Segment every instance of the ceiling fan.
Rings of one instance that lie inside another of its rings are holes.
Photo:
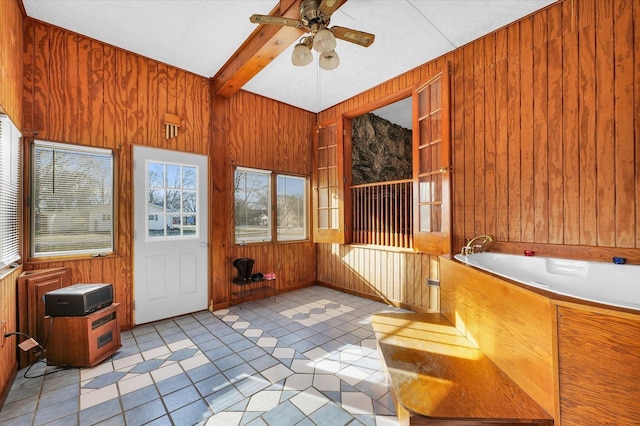
[[[336,26],[328,28],[331,16],[345,0],[302,0],[300,7],[300,20],[282,17],[255,14],[250,17],[251,23],[273,25],[282,25],[304,29],[311,34],[302,38],[294,48],[292,56],[292,64],[299,66],[307,65],[313,61],[312,48],[320,53],[319,65],[322,69],[329,70],[335,69],[339,64],[339,58],[335,50],[336,44],[336,38],[368,48],[373,42],[376,35],[356,30]]]

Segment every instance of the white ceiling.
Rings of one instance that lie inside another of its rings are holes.
[[[295,67],[290,63],[291,46],[242,88],[246,90],[313,112],[319,112],[420,65],[552,3],[557,0],[349,0],[332,15],[331,25],[347,27],[376,34],[375,42],[368,49],[340,40],[336,49],[341,59],[340,67],[331,71],[320,70],[316,59],[308,67]],[[268,14],[278,4],[276,0],[22,0],[28,16],[99,40],[206,77],[213,77],[256,27],[248,19],[253,13]]]

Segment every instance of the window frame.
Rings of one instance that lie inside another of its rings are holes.
[[[237,245],[245,245],[253,243],[264,243],[273,241],[273,234],[272,230],[273,226],[273,216],[272,189],[272,171],[243,167],[236,167],[233,175],[234,183],[233,187],[234,203],[233,225],[234,229],[234,243]],[[236,219],[237,215],[236,208],[236,196],[237,188],[235,187],[236,177],[237,173],[242,173],[263,176],[267,176],[267,206],[266,210],[268,226],[266,227],[268,234],[266,237],[262,236],[251,238],[239,239],[236,230]]]
[[[29,213],[28,222],[30,231],[29,234],[29,259],[80,258],[87,256],[93,257],[98,256],[105,256],[115,254],[117,243],[117,198],[116,194],[117,184],[117,159],[115,150],[103,148],[90,147],[68,143],[55,142],[43,140],[32,140],[30,148],[30,159],[31,163],[29,169],[30,183],[29,181],[30,194]],[[36,151],[38,147],[46,147],[48,148],[81,153],[109,155],[111,163],[111,207],[107,213],[111,218],[111,228],[110,232],[111,242],[110,247],[72,250],[62,250],[46,252],[36,252],[35,248],[36,228],[35,224],[36,218],[35,196],[36,174]]]
[[[306,175],[240,166],[235,166],[233,175],[234,183],[233,196],[234,194],[234,210],[232,224],[234,232],[234,244],[239,246],[263,244],[296,243],[302,242],[310,240],[310,177]],[[268,237],[263,237],[243,239],[238,239],[236,232],[236,191],[235,184],[236,176],[237,172],[255,173],[255,174],[268,176],[268,192],[267,196],[268,204]],[[302,180],[304,189],[303,196],[304,214],[303,223],[304,235],[300,237],[282,237],[278,235],[278,177],[298,179]]]
[[[301,176],[283,173],[276,173],[274,179],[276,184],[274,194],[276,198],[275,209],[275,213],[276,241],[281,242],[304,241],[309,239],[309,181],[308,177]],[[278,223],[278,198],[280,194],[279,192],[278,179],[281,177],[288,179],[298,180],[302,181],[303,191],[303,208],[303,236],[285,237],[280,235],[279,230],[281,227]]]
[[[22,150],[22,135],[17,127],[7,115],[0,113],[0,239],[0,270],[4,269],[21,260],[21,223],[20,219],[22,210],[22,178],[21,174],[22,166],[21,162]]]

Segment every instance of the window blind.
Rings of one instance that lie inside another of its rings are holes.
[[[32,255],[37,257],[86,253],[99,254],[113,252],[114,219],[113,186],[113,153],[108,150],[40,141],[35,141],[34,146],[33,164],[32,217],[33,230]]]
[[[0,114],[0,239],[0,269],[20,259],[20,229],[19,225],[20,197],[20,173],[21,155],[20,142],[22,136],[17,128],[7,116]]]

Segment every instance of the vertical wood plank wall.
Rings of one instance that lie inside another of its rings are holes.
[[[68,31],[28,18],[24,23],[23,134],[31,138],[112,149],[116,152],[116,198],[117,208],[116,255],[108,258],[27,262],[26,269],[39,269],[63,266],[69,266],[72,271],[72,283],[113,282],[116,301],[120,303],[124,326],[131,326],[133,322],[131,303],[133,299],[132,272],[133,252],[132,146],[136,144],[209,155],[211,104],[209,80]],[[166,112],[176,114],[182,119],[178,138],[165,141],[163,119]]]
[[[8,274],[0,280],[0,323],[5,323],[0,329],[1,333],[16,331],[18,329],[17,324],[17,300],[16,281],[22,270],[22,266],[14,269]],[[0,348],[0,403],[3,403],[10,389],[13,376],[18,369],[17,346],[22,340],[17,340],[19,336],[15,336],[4,339],[4,343]]]
[[[22,12],[17,1],[0,1],[0,112],[7,114],[19,129],[22,125],[22,54],[23,34],[22,36],[23,19]],[[21,266],[6,273],[4,277],[0,278],[0,333],[15,331],[17,327],[16,315],[17,297],[15,282],[22,270]],[[4,339],[4,344],[0,346],[0,405],[7,394],[17,367],[16,344],[16,337]]]
[[[518,252],[530,248],[542,255],[610,260],[612,255],[621,255],[634,263],[640,263],[640,33],[640,3],[636,1],[590,0],[564,0],[320,113],[319,121],[329,120],[420,84],[449,64],[451,68],[453,181],[452,198],[453,248],[457,251],[467,239],[480,234],[491,234],[498,240],[491,249]],[[318,279],[349,290],[362,277],[358,267],[362,259],[353,259],[353,265],[342,266],[343,260],[336,252],[351,251],[348,246],[337,249],[322,244],[318,251]],[[390,274],[377,278],[382,282],[395,282],[384,296],[390,298],[408,294],[405,283]],[[437,278],[437,260],[424,255],[420,263],[432,278]],[[376,255],[384,264],[397,254],[389,252]],[[357,249],[364,258],[373,256],[367,249]],[[384,290],[376,287],[367,293],[375,294]]]
[[[215,159],[213,170],[213,199],[212,214],[214,270],[218,271],[213,278],[213,307],[225,306],[230,300],[230,282],[237,272],[232,265],[234,259],[244,257],[255,258],[254,272],[276,272],[276,291],[285,291],[314,283],[316,279],[316,246],[310,241],[279,244],[267,244],[240,246],[234,245],[233,216],[233,202],[234,196],[233,179],[234,167],[238,166],[270,170],[311,177],[312,135],[316,118],[315,114],[244,91],[240,91],[230,99],[214,96],[213,109],[213,155]]]
[[[427,279],[436,279],[438,270],[438,257],[422,253],[416,253],[355,245],[327,244],[318,244],[318,280],[328,286],[354,294],[377,298],[388,303],[422,311],[439,311],[439,293],[437,288],[427,285]]]
[[[17,1],[2,1],[0,4],[0,112],[9,116],[19,129],[22,122],[21,83],[22,77],[22,47],[23,37],[22,32],[23,18],[21,9]]]
[[[454,247],[462,247],[465,239],[480,234],[491,234],[506,249],[536,248],[540,253],[581,255],[571,251],[571,247],[590,247],[592,254],[583,249],[582,255],[608,260],[612,253],[622,253],[640,263],[640,227],[640,198],[638,111],[640,83],[637,52],[639,3],[630,1],[596,0],[578,1],[566,0],[459,49],[453,53],[453,117],[454,183]]]

